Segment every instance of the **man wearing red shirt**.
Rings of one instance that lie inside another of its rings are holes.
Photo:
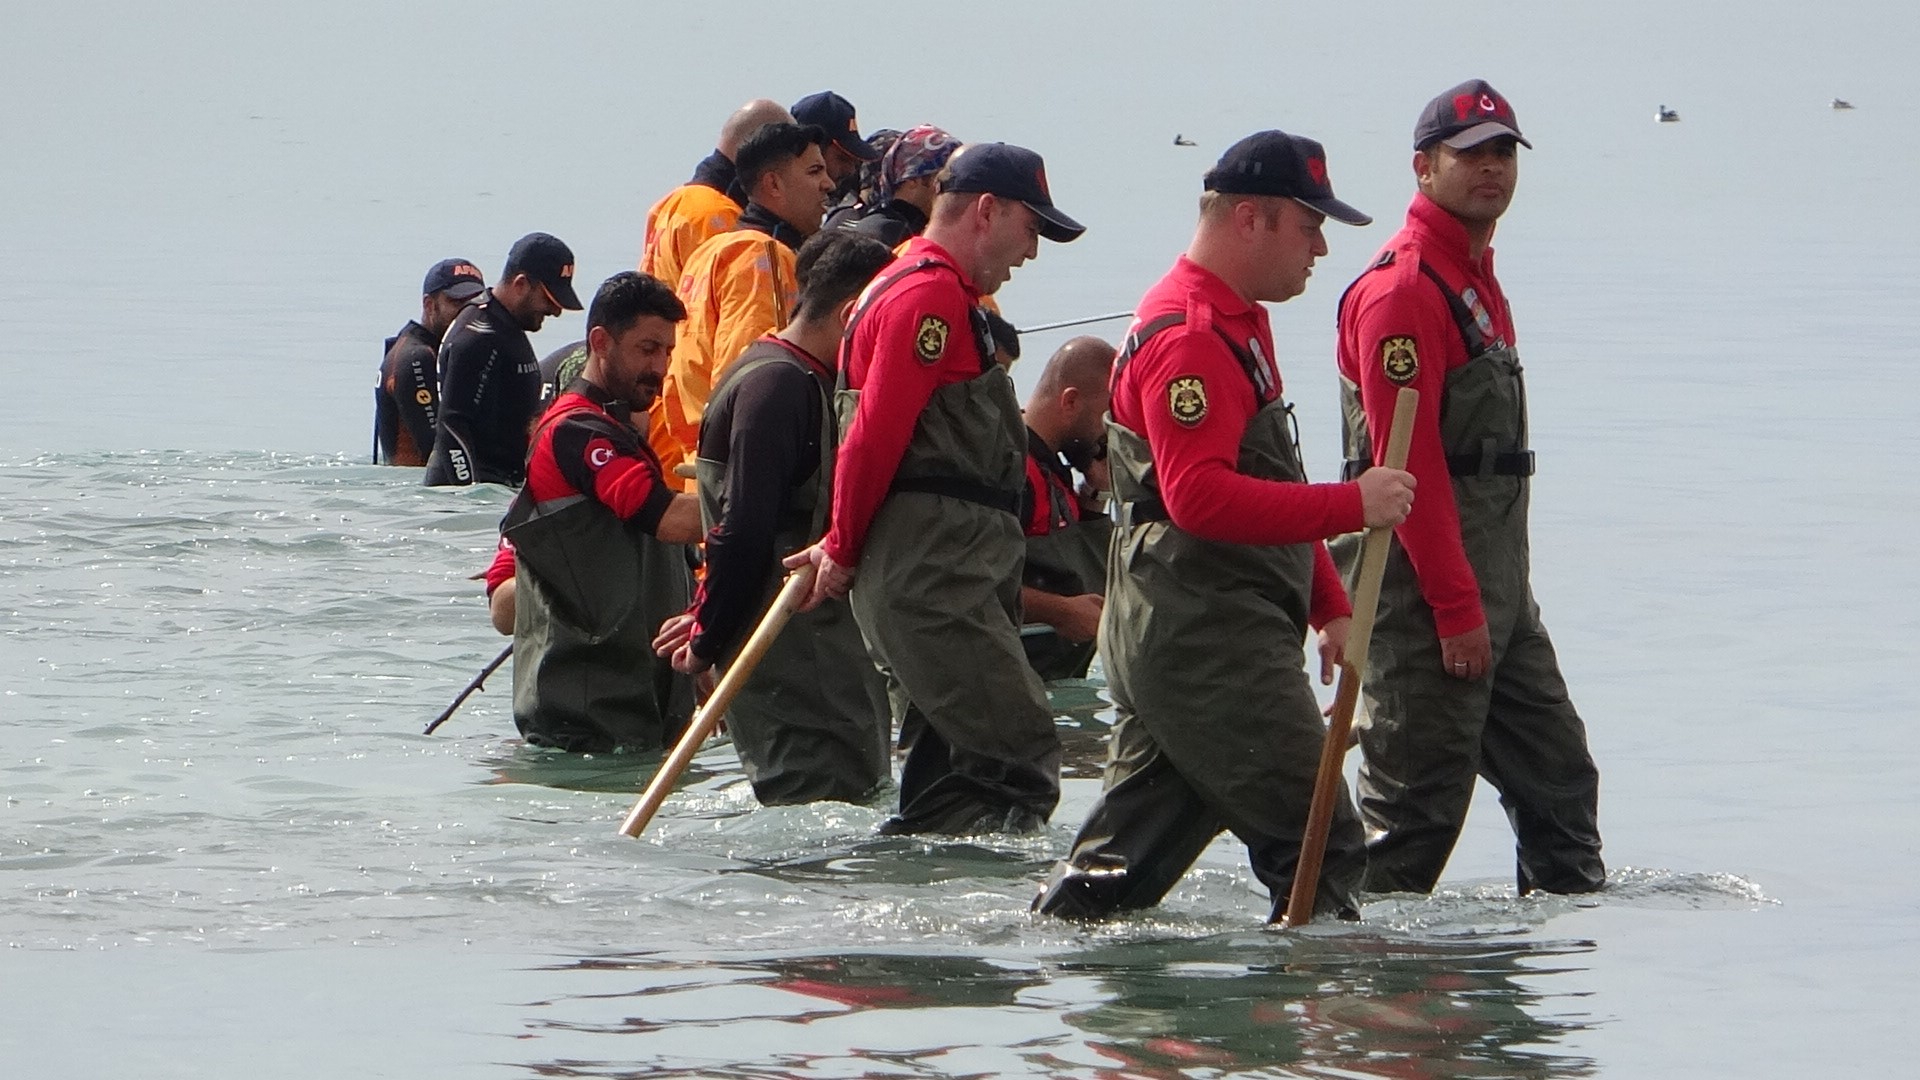
[[[1000,142],[963,146],[942,175],[930,225],[865,291],[842,347],[844,441],[837,461],[829,531],[823,541],[788,559],[789,566],[816,564],[814,600],[847,594],[875,661],[888,676],[897,721],[915,707],[926,721],[916,725],[900,782],[900,811],[882,830],[891,833],[1029,831],[1042,827],[1057,802],[1060,745],[1043,687],[1025,661],[1017,627],[1023,533],[1017,512],[1024,471],[1025,431],[1011,379],[994,359],[979,303],[1038,251],[1039,238],[1068,242],[1085,230],[1052,204],[1040,155]]]
[[[697,499],[672,493],[662,481],[659,463],[631,418],[657,395],[684,308],[668,287],[647,275],[624,271],[602,285],[589,308],[588,361],[580,376],[557,397],[534,429],[525,485],[503,520],[501,553],[487,576],[491,594],[505,577],[501,560],[514,561],[514,713],[516,724],[530,744],[584,752],[658,749],[673,740],[691,715],[692,689],[650,646],[657,626],[687,606],[691,584],[683,547],[701,536]]]
[[[1021,604],[1028,628],[1023,629],[1022,641],[1028,660],[1043,681],[1085,678],[1093,655],[1103,600],[1111,525],[1101,503],[1090,496],[1106,492],[1104,415],[1107,411],[1114,347],[1098,337],[1080,336],[1067,341],[1051,358],[1029,398],[1024,415],[1027,440],[1026,479],[1020,510],[1027,538]],[[1075,485],[1074,468],[1088,476],[1087,497]],[[1035,632],[1034,623],[1051,629],[1051,633]]]
[[[1246,844],[1254,874],[1271,891],[1273,919],[1284,913],[1311,799],[1324,725],[1305,671],[1304,640],[1309,625],[1318,628],[1323,683],[1340,657],[1351,617],[1347,598],[1324,546],[1324,538],[1401,521],[1412,499],[1412,479],[1403,472],[1377,468],[1346,484],[1308,484],[1299,457],[1263,302],[1281,302],[1303,292],[1315,258],[1327,252],[1321,225],[1328,216],[1358,226],[1371,220],[1333,196],[1320,143],[1267,130],[1236,143],[1205,176],[1199,223],[1187,254],[1145,295],[1115,366],[1108,436],[1114,492],[1122,507],[1109,573],[1099,644],[1117,717],[1101,796],[1034,907],[1039,912],[1084,919],[1157,904],[1219,832],[1228,829]],[[1315,910],[1353,916],[1365,859],[1360,823],[1343,791],[1332,824]]]
[[[1419,188],[1402,229],[1342,298],[1338,350],[1349,469],[1366,468],[1384,442],[1397,389],[1411,385],[1422,392],[1407,467],[1422,483],[1422,498],[1391,544],[1365,681],[1368,709],[1359,729],[1364,758],[1359,776],[1360,806],[1370,834],[1367,890],[1429,892],[1443,870],[1467,813],[1477,774],[1495,785],[1516,835],[1519,891],[1587,892],[1605,883],[1597,823],[1598,775],[1529,586],[1527,514],[1533,455],[1528,446],[1524,387],[1509,307],[1493,271],[1492,235],[1514,192],[1521,135],[1511,105],[1485,82],[1474,79],[1430,101],[1416,126],[1413,166]]]

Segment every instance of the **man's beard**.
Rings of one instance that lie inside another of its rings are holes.
[[[648,409],[663,389],[663,377],[659,375],[644,375],[634,381],[630,403],[637,409]]]

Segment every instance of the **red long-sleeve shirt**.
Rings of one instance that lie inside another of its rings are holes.
[[[849,387],[862,392],[856,413],[838,453],[831,524],[824,543],[827,554],[840,566],[857,566],[871,521],[887,495],[923,410],[938,387],[980,376],[982,362],[972,329],[971,312],[981,294],[944,248],[924,237],[915,237],[875,280],[882,281],[928,257],[945,266],[912,273],[869,301],[841,355]],[[929,359],[924,347],[935,338],[927,330],[943,326],[943,346]]]
[[[1338,362],[1342,376],[1358,384],[1376,457],[1384,451],[1397,389],[1406,384],[1421,392],[1406,468],[1418,478],[1419,492],[1408,518],[1395,531],[1418,577],[1422,596],[1434,612],[1437,635],[1451,638],[1485,624],[1477,579],[1465,555],[1439,424],[1447,374],[1467,362],[1466,346],[1443,294],[1420,269],[1421,262],[1433,268],[1473,311],[1489,343],[1516,343],[1511,311],[1494,275],[1491,247],[1477,261],[1469,258],[1467,230],[1456,218],[1422,194],[1415,195],[1404,226],[1381,251],[1394,251],[1393,261],[1364,273],[1344,298],[1339,319]],[[1416,370],[1406,376],[1406,343],[1393,339],[1411,339]],[[1395,353],[1396,382],[1385,364],[1388,351]]]
[[[1113,419],[1147,439],[1161,498],[1174,525],[1201,538],[1226,543],[1269,545],[1313,543],[1316,561],[1308,616],[1315,627],[1352,612],[1342,584],[1326,550],[1323,539],[1364,528],[1364,513],[1357,483],[1309,484],[1255,478],[1236,471],[1240,443],[1254,414],[1281,395],[1281,384],[1266,310],[1243,298],[1216,275],[1183,256],[1145,296],[1136,311],[1136,329],[1168,313],[1185,312],[1186,322],[1158,332],[1115,375],[1111,408]],[[1268,371],[1271,392],[1262,397],[1220,333],[1248,346]]]

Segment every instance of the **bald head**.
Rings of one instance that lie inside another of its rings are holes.
[[[1069,340],[1058,349],[1049,360],[1035,389],[1035,396],[1057,397],[1064,389],[1075,388],[1083,394],[1105,394],[1116,353],[1115,347],[1099,337],[1081,336]]]
[[[747,102],[728,117],[720,132],[716,145],[721,154],[732,160],[742,143],[757,130],[770,123],[793,123],[793,117],[785,106],[773,100],[762,98]]]
[[[1025,408],[1026,425],[1056,452],[1074,443],[1094,445],[1104,437],[1104,416],[1109,406],[1109,380],[1116,352],[1114,347],[1098,337],[1085,336],[1073,338],[1060,347],[1049,360]]]

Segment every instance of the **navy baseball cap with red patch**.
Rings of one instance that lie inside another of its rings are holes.
[[[583,306],[573,288],[574,257],[569,247],[555,236],[537,231],[523,237],[513,245],[502,273],[502,280],[508,280],[520,273],[524,273],[544,286],[566,310],[582,310]]]
[[[823,91],[803,98],[794,104],[789,111],[798,124],[816,126],[825,131],[831,141],[856,159],[871,162],[879,159],[881,153],[865,141],[859,133],[855,107],[845,98],[831,91]]]
[[[457,258],[443,259],[428,270],[421,289],[424,296],[442,292],[454,299],[468,299],[485,289],[483,274],[471,261]]]
[[[1353,226],[1369,225],[1373,218],[1335,197],[1328,176],[1324,149],[1319,142],[1275,129],[1255,133],[1233,144],[1203,178],[1203,190],[1222,193],[1292,198],[1314,210]]]
[[[1520,132],[1514,112],[1509,102],[1485,81],[1476,79],[1461,84],[1432,99],[1423,110],[1414,128],[1414,149],[1423,151],[1440,141],[1452,149],[1464,150],[1498,137],[1510,137],[1531,149],[1531,144]]]
[[[984,193],[1024,203],[1039,218],[1041,235],[1052,242],[1069,243],[1085,232],[1084,226],[1054,206],[1051,198],[1042,157],[1033,151],[1006,143],[966,143],[954,152],[937,184],[938,191],[944,193]]]

